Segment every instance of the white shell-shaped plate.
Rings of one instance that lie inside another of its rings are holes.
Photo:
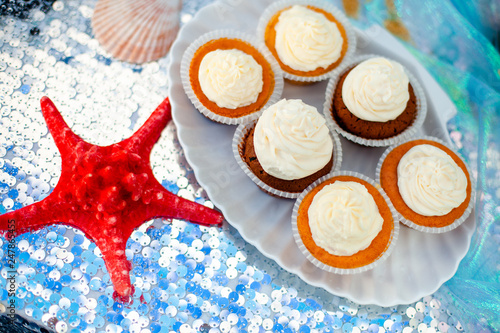
[[[104,49],[117,59],[139,64],[159,59],[167,54],[179,30],[179,13],[182,5],[180,0],[99,0],[95,7],[91,22],[94,35]]]
[[[372,270],[354,275],[340,275],[326,272],[313,265],[301,252],[293,239],[291,223],[293,200],[271,197],[260,190],[245,174],[238,165],[232,153],[231,142],[236,127],[214,123],[202,116],[193,106],[184,92],[180,77],[180,62],[184,51],[193,40],[209,30],[230,28],[254,33],[260,15],[271,2],[263,0],[232,2],[216,2],[200,10],[195,17],[182,28],[176,41],[172,47],[169,71],[169,94],[173,109],[173,119],[177,127],[178,137],[197,179],[213,202],[223,213],[227,221],[238,230],[242,237],[266,256],[274,260],[285,269],[296,274],[309,284],[323,288],[335,295],[346,297],[360,304],[373,304],[384,306],[412,303],[433,292],[454,275],[459,263],[467,252],[475,226],[474,213],[457,229],[441,234],[429,234],[402,227],[396,247],[389,258]],[[446,130],[446,122],[456,114],[456,109],[448,97],[430,75],[398,41],[382,28],[375,26],[364,31],[356,30],[358,37],[357,54],[375,53],[395,59],[411,70],[421,82],[428,101],[428,113],[423,126],[417,135],[432,135],[451,143]],[[385,148],[362,147],[341,137],[343,152],[342,170],[359,172],[374,179],[378,160]],[[300,98],[322,110],[327,81],[307,86],[294,86],[286,83],[283,94],[284,98]]]

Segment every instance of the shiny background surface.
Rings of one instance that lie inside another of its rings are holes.
[[[493,3],[474,1],[468,9],[447,0],[438,4],[427,0],[417,6],[405,1],[372,1],[366,3],[333,1],[341,8],[346,8],[356,26],[365,27],[378,23],[397,35],[438,81],[456,104],[459,113],[448,125],[451,138],[472,169],[477,180],[478,192],[475,214],[478,225],[470,250],[455,276],[437,292],[415,303],[387,308],[359,305],[308,285],[259,253],[228,226],[221,229],[200,227],[183,221],[156,220],[141,227],[128,241],[127,254],[132,263],[131,279],[136,289],[133,304],[127,305],[112,301],[112,287],[98,248],[79,231],[66,226],[55,226],[17,237],[16,314],[55,332],[240,332],[280,331],[285,332],[418,332],[495,331],[499,329],[499,297],[500,137],[496,131],[499,125],[500,57],[489,40],[494,40],[500,22]],[[128,137],[140,126],[167,94],[168,56],[142,66],[117,61],[104,51],[93,37],[90,21],[96,0],[54,1],[47,10],[42,7],[33,8],[26,19],[9,12],[0,18],[0,213],[19,208],[44,198],[57,183],[61,165],[60,157],[40,112],[39,99],[45,94],[53,100],[74,132],[93,144],[108,145]],[[176,138],[176,127],[170,122],[152,153],[151,162],[155,176],[171,192],[209,206],[211,202],[197,183]],[[0,312],[6,312],[8,302],[7,243],[3,237],[0,241]],[[184,1],[180,22],[188,22],[199,8],[213,1]],[[234,1],[221,1],[221,6],[234,6]]]

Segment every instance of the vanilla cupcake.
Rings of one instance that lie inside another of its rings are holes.
[[[205,116],[214,121],[226,124],[238,124],[256,119],[265,107],[279,100],[283,89],[283,81],[281,69],[270,53],[252,36],[237,32],[222,30],[224,31],[213,31],[201,36],[188,47],[183,56],[181,63],[181,78],[187,95],[198,110]]]
[[[300,192],[317,179],[333,170],[340,168],[341,160],[341,152],[340,141],[335,133],[328,128],[324,119],[315,107],[308,105],[297,99],[286,100],[282,99],[265,110],[256,122],[238,126],[233,139],[233,151],[238,162],[249,177],[263,190],[273,195],[288,198],[296,198]]]
[[[372,55],[368,55],[357,58],[335,71],[334,76],[330,79],[325,96],[324,114],[339,133],[348,139],[357,143],[369,146],[388,146],[412,136],[422,124],[425,118],[427,109],[424,95],[422,89],[416,79],[399,63],[388,58]]]
[[[374,181],[358,173],[346,171],[332,173],[321,178],[305,190],[299,197],[294,206],[292,216],[292,228],[295,240],[303,253],[313,264],[329,272],[340,274],[352,274],[362,272],[373,268],[387,258],[393,249],[399,233],[399,224],[395,218],[396,214],[385,193],[377,189]]]
[[[264,12],[259,21],[257,33],[277,60],[284,72],[284,77],[295,83],[303,84],[327,79],[330,72],[336,68],[345,60],[352,56],[355,50],[356,42],[355,34],[347,18],[334,6],[325,2],[292,1],[286,0],[273,3]]]
[[[467,167],[463,160],[451,149],[438,139],[430,137],[426,137],[422,139],[413,139],[398,145],[388,148],[381,158],[377,168],[377,176],[380,180],[380,184],[389,197],[400,216],[400,221],[410,227],[420,231],[434,233],[442,233],[456,228],[469,216],[473,207],[473,189],[471,177]]]

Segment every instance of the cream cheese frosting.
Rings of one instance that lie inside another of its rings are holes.
[[[208,99],[215,103],[222,108],[236,109],[256,102],[259,95],[262,91],[263,83],[263,70],[261,65],[250,55],[236,49],[228,50],[217,50],[207,53],[201,61],[199,69],[199,81],[201,89]]]
[[[426,216],[443,216],[462,204],[466,198],[467,194],[466,190],[468,182],[467,178],[464,172],[450,156],[444,151],[432,145],[425,144],[421,144],[410,149],[401,159],[397,167],[398,183],[399,191],[405,203],[414,211],[419,214]]]
[[[333,148],[333,142],[325,120],[315,107],[308,105],[297,99],[286,100],[282,99],[265,110],[257,122],[254,132],[254,147],[256,155],[263,169],[269,174],[280,179],[289,180],[304,178],[322,169],[332,158]]]
[[[357,182],[349,181],[337,181],[325,186],[316,193],[308,210],[309,224],[313,239],[316,244],[331,254],[341,256],[350,256],[368,247],[382,229],[383,219],[373,198],[365,186]]]
[[[275,44],[276,51],[281,61],[286,65],[295,70],[304,71],[311,71],[320,67],[326,68],[339,59],[341,55],[342,46],[344,41],[336,23],[329,20],[322,14],[300,5],[295,5],[290,8],[283,11],[279,17],[278,22],[275,26],[276,35]]]
[[[407,103],[410,97],[409,92],[409,79],[405,72],[403,67],[399,63],[382,57],[375,57],[362,62],[352,69],[346,77],[342,87],[342,98],[349,111],[357,117],[364,120],[376,122],[384,122],[395,119],[406,109]]]

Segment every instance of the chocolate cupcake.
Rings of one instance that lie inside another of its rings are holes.
[[[300,100],[288,100],[284,99],[264,110],[258,121],[238,126],[233,139],[233,152],[239,164],[248,176],[263,190],[272,195],[287,198],[295,198],[308,186],[317,179],[333,170],[339,170],[341,162],[341,152],[340,141],[337,135],[329,129],[323,117],[315,108],[304,103]]]
[[[358,58],[351,63],[338,70],[328,84],[325,99],[324,112],[327,120],[332,122],[336,130],[348,139],[361,144],[371,146],[387,146],[407,138],[414,134],[423,123],[426,113],[426,103],[423,92],[419,84],[405,68],[397,62],[383,57],[369,55]]]
[[[379,161],[376,173],[382,187],[389,197],[399,215],[400,221],[411,228],[424,232],[435,233],[440,233],[452,230],[459,226],[470,214],[473,207],[474,188],[469,170],[463,160],[441,140],[431,137],[425,137],[417,139],[412,139],[387,149],[382,156]]]

